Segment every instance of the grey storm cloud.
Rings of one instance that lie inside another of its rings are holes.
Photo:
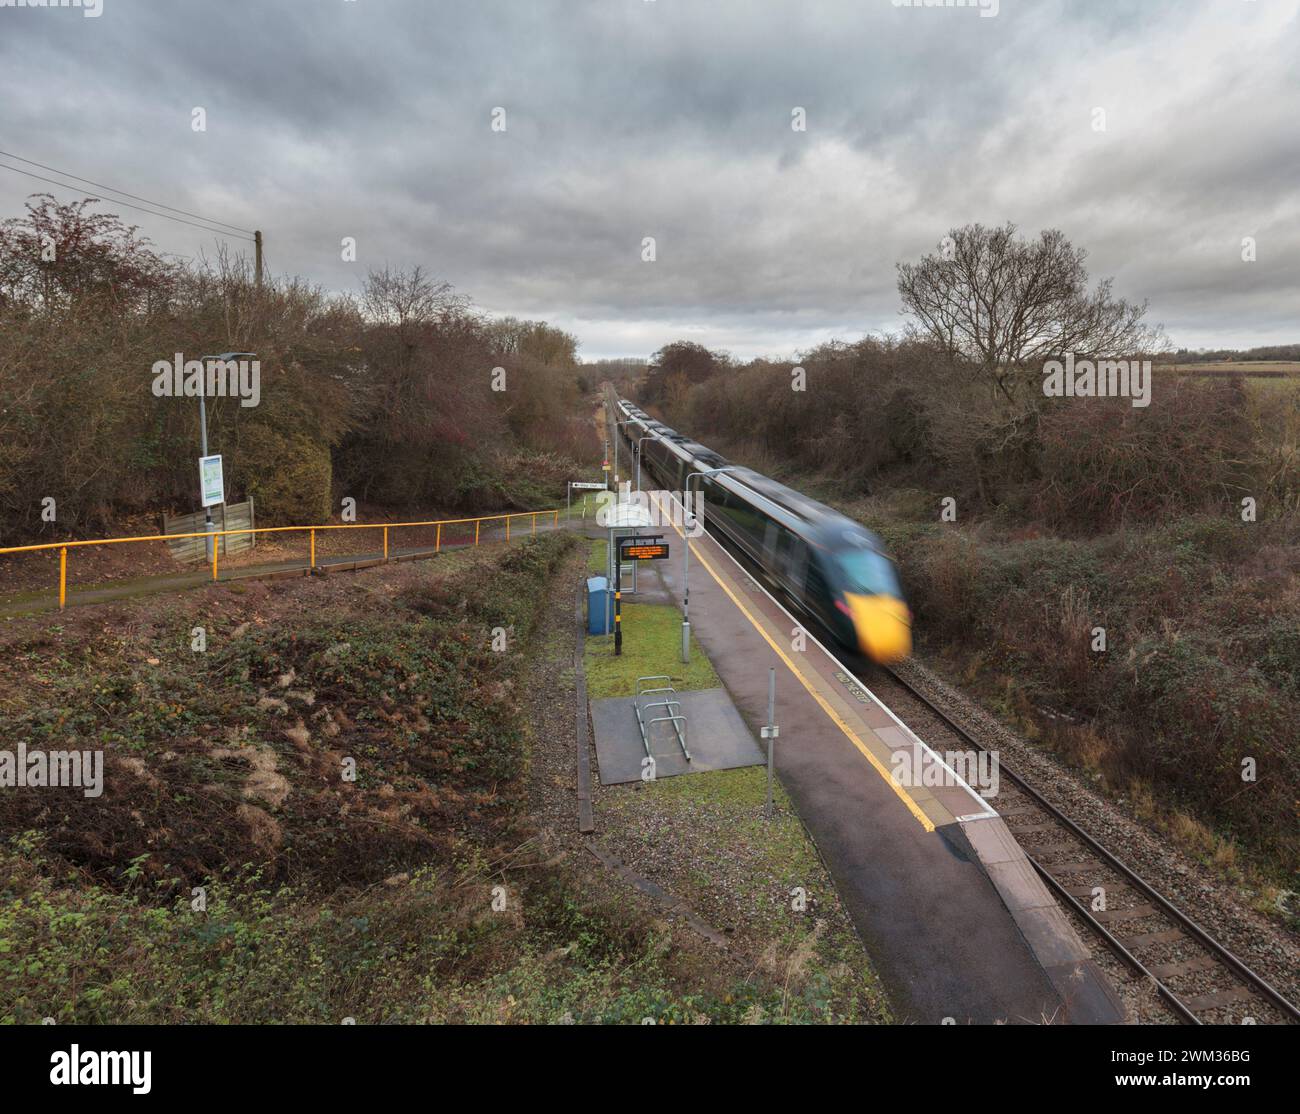
[[[992,19],[973,8],[906,8],[885,0],[171,0],[105,0],[98,19],[73,8],[0,8],[0,149],[245,228],[264,229],[269,267],[339,290],[355,290],[366,266],[423,264],[493,312],[545,318],[578,334],[584,356],[644,354],[681,335],[740,354],[792,354],[823,340],[900,327],[894,265],[930,250],[953,225],[1013,221],[1028,234],[1056,226],[1089,251],[1094,276],[1113,275],[1120,294],[1148,301],[1176,344],[1220,346],[1300,340],[1300,67],[1300,0],[1001,0]],[[161,248],[188,256],[213,247],[210,234],[123,209]],[[0,207],[6,217],[43,184],[0,169]],[[1258,263],[1241,262],[1241,240],[1257,238]],[[358,262],[339,258],[345,236],[357,238]],[[206,109],[207,131],[190,129],[193,107]],[[640,259],[645,236],[656,238],[657,261]],[[793,108],[807,111],[807,131],[791,130]],[[506,109],[506,132],[490,128],[495,107]]]

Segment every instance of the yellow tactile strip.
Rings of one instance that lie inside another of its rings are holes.
[[[1123,1011],[1105,979],[1088,957],[1089,953],[1033,871],[996,811],[961,786],[901,786],[891,777],[891,758],[897,749],[913,747],[913,737],[843,673],[842,667],[813,643],[806,655],[782,647],[789,644],[788,618],[765,594],[749,589],[750,579],[708,535],[689,545],[693,556],[815,701],[884,780],[928,833],[956,821],[1035,957],[1067,1004],[1073,1021],[1108,1022],[1123,1020]],[[720,549],[716,556],[705,556],[704,544]],[[673,518],[665,516],[679,536],[685,537]]]
[[[703,542],[712,548],[718,544],[706,536],[689,541],[670,514],[663,515],[690,546],[692,555],[776,654],[789,671],[928,832],[955,821],[958,816],[979,811],[980,805],[963,790],[939,787],[937,792],[924,785],[902,786],[892,776],[891,759],[896,748],[911,748],[912,743],[877,705],[852,699],[846,683],[835,676],[841,667],[819,650],[814,643],[804,655],[782,646],[790,637],[783,624],[769,613],[771,604],[763,594],[753,595],[744,587],[749,578],[727,567],[725,557],[704,552]],[[897,737],[893,744],[882,732],[891,730]],[[877,728],[870,725],[868,716],[881,725]]]

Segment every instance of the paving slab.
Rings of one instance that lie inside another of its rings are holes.
[[[692,761],[686,762],[670,723],[654,724],[650,741],[656,778],[764,764],[764,755],[724,688],[712,689],[653,695],[652,700],[673,699],[681,702],[681,712],[687,719],[687,745]],[[591,711],[600,780],[607,785],[640,781],[645,755],[632,697],[614,697],[591,701]],[[651,715],[664,715],[664,709],[656,709]]]

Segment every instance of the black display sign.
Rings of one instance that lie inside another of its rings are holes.
[[[669,555],[669,545],[663,542],[662,536],[646,538],[624,538],[619,540],[619,553],[620,561],[635,560],[651,560],[666,559]]]

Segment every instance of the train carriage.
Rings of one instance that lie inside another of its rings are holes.
[[[900,587],[897,571],[878,536],[839,513],[750,469],[730,464],[717,453],[654,420],[625,399],[616,403],[619,420],[632,422],[616,429],[632,448],[646,433],[656,436],[641,443],[642,468],[667,489],[685,493],[688,475],[726,466],[729,470],[694,482],[703,491],[705,523],[723,536],[761,569],[803,615],[816,621],[843,645],[881,663],[895,662],[911,654],[911,614]]]

